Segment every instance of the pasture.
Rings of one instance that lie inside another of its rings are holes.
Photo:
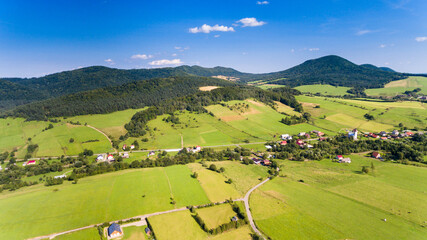
[[[208,197],[211,202],[221,202],[225,200],[230,198],[235,199],[239,198],[244,195],[240,193],[230,184],[225,183],[228,179],[221,174],[204,168],[201,164],[197,163],[193,163],[188,165],[192,171],[198,173],[198,177],[197,179],[202,187],[206,193]]]
[[[232,217],[236,215],[236,214],[233,210],[230,204],[220,204],[222,205],[218,205],[210,207],[198,209],[195,210],[205,223],[208,229],[213,229],[223,224],[228,223],[230,222]]]
[[[340,164],[327,160],[308,162],[299,162],[281,161],[281,175],[287,177],[278,177],[264,185],[251,196],[250,203],[254,218],[261,230],[274,239],[292,238],[297,239],[424,239],[427,233],[425,226],[425,220],[427,205],[426,183],[427,181],[426,168],[386,163],[351,154],[352,164]],[[376,170],[370,174],[360,174],[361,166],[370,166],[373,161]]]
[[[187,239],[202,240],[207,239],[208,236],[206,232],[204,232],[193,218],[189,210],[159,215],[148,218],[148,221],[151,226],[154,233],[157,239],[161,240],[178,239]]]
[[[59,232],[98,223],[132,217],[143,214],[173,209],[191,205],[198,205],[210,203],[205,193],[196,179],[191,178],[191,173],[187,166],[172,166],[174,167],[131,170],[121,171],[84,178],[79,180],[78,184],[65,183],[61,185],[48,187],[37,185],[20,189],[14,192],[3,191],[0,195],[0,229],[4,239],[21,239]],[[171,198],[175,200],[175,204],[171,204]],[[23,227],[27,230],[22,231]]]
[[[53,239],[58,240],[74,240],[78,239],[93,240],[99,240],[100,238],[97,228],[89,228],[84,230],[83,230],[58,236]]]
[[[320,84],[316,84],[314,85],[306,85],[295,87],[295,89],[296,89],[303,93],[308,93],[326,95],[337,96],[350,95],[352,95],[346,92],[351,88],[349,87],[334,86],[325,84],[324,85]]]
[[[413,76],[411,76],[407,78],[402,80],[393,81],[385,85],[384,88],[370,89],[365,90],[366,94],[370,96],[388,96],[392,97],[397,95],[402,94],[406,91],[411,91],[417,88],[421,89],[420,93],[425,94],[427,94],[427,77]]]

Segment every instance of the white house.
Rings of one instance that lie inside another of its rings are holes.
[[[351,159],[349,158],[343,158],[339,160],[339,163],[351,163]]]
[[[297,135],[301,137],[304,136],[305,136],[306,133],[305,132],[301,132]]]
[[[104,156],[101,154],[98,155],[96,160],[99,161],[104,161]]]
[[[62,178],[66,178],[66,175],[65,174],[61,174],[63,175],[54,176],[55,179]]]
[[[131,145],[130,148],[131,150],[135,149],[135,145]]]
[[[107,158],[108,161],[114,161],[115,160],[113,155],[109,154]]]
[[[292,136],[288,134],[282,134],[281,137],[282,140],[291,140],[292,138]]]
[[[129,158],[129,153],[128,152],[124,152],[122,155],[123,158]]]

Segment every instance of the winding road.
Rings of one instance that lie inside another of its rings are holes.
[[[258,230],[253,220],[249,205],[249,199],[250,195],[253,191],[261,186],[271,179],[268,178],[267,179],[258,184],[252,188],[248,191],[243,199],[237,199],[232,201],[244,201],[247,216],[251,226],[255,233],[265,239],[264,235]],[[166,211],[158,212],[142,215],[124,219],[120,219],[123,221],[126,221],[130,219],[139,218],[142,219],[139,221],[128,223],[123,224],[122,227],[137,226],[143,226],[147,225],[146,219],[153,216],[187,210],[187,207],[181,207],[183,208],[174,209]],[[30,240],[53,239],[58,236],[75,232],[98,226],[104,223],[98,223],[100,224],[95,224],[87,226],[66,231],[37,237],[27,239]],[[112,221],[109,223],[117,222],[121,220],[117,220],[116,221]]]

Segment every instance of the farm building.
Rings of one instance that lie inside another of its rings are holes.
[[[287,145],[287,141],[281,141],[280,145],[285,146],[283,145]]]
[[[152,234],[151,233],[151,229],[148,227],[145,228],[145,233],[148,235]]]
[[[391,134],[391,135],[396,136],[400,135],[399,134],[399,131],[397,130],[393,130]]]
[[[272,164],[271,163],[269,160],[263,160],[262,163],[264,166],[268,166]]]
[[[337,154],[336,159],[341,160],[343,159],[343,156],[342,155],[338,155]]]
[[[115,160],[113,155],[109,154],[107,158],[108,161],[114,161]]]
[[[282,134],[281,137],[282,140],[291,140],[292,138],[292,136],[288,134]]]
[[[128,152],[124,152],[122,155],[122,158],[129,158],[129,153]]]
[[[377,159],[381,158],[381,156],[379,152],[373,152],[372,155],[372,157]]]
[[[272,149],[272,146],[268,145],[266,145],[265,148],[270,149]]]
[[[306,135],[306,133],[305,132],[301,132],[297,135],[301,137]]]
[[[151,151],[148,153],[148,157],[153,156],[155,155],[155,151]]]
[[[64,178],[66,178],[66,176],[67,175],[64,174],[60,175],[54,176],[55,179]]]
[[[296,142],[296,144],[300,146],[301,147],[302,147],[306,144],[302,141],[304,140],[298,139]]]
[[[130,148],[131,150],[135,149],[135,145],[131,145]]]
[[[124,150],[126,150],[127,146],[125,143],[122,148]]]
[[[30,160],[25,164],[28,165],[35,165],[36,163],[36,161],[34,160]]]
[[[358,130],[356,129],[354,129],[348,132],[348,137],[354,139],[352,140],[357,140],[358,134]]]
[[[114,238],[122,236],[123,234],[121,227],[116,223],[111,224],[108,228],[108,234],[109,238]]]

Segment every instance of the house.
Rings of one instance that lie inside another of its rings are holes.
[[[415,134],[413,132],[409,131],[407,131],[406,134],[408,136],[413,136]]]
[[[341,160],[343,159],[343,156],[342,155],[338,155],[337,154],[336,159]]]
[[[28,165],[35,165],[36,163],[36,161],[34,160],[30,160],[25,164]]]
[[[380,136],[385,137],[387,136],[387,132],[383,131],[382,130],[379,134]]]
[[[271,164],[272,163],[268,160],[263,160],[262,163],[264,166],[270,166]]]
[[[115,160],[113,155],[109,154],[107,158],[108,161],[114,161]]]
[[[280,145],[285,146],[283,145],[287,145],[287,141],[281,141]]]
[[[397,130],[393,130],[391,134],[391,135],[396,136],[400,135],[399,134],[399,131]]]
[[[125,143],[122,148],[124,150],[126,150],[127,146]]]
[[[354,129],[348,132],[348,137],[354,139],[352,140],[357,140],[358,134],[358,130],[356,129]]]
[[[187,148],[187,151],[190,152],[196,153],[200,151],[201,151],[202,148],[200,146],[196,146],[192,148]]]
[[[300,137],[305,136],[307,134],[305,132],[301,132],[297,135]]]
[[[131,150],[135,149],[135,145],[131,145],[130,148]]]
[[[231,219],[231,221],[236,222],[237,222],[238,219],[237,216],[233,216]]]
[[[122,155],[122,158],[129,158],[129,153],[128,152],[124,152]]]
[[[2,170],[2,166],[0,166],[0,172]]]
[[[64,178],[66,178],[66,175],[65,174],[61,174],[63,175],[54,176],[55,179]]]
[[[307,144],[307,148],[313,148],[313,145],[309,144]]]
[[[99,154],[97,157],[96,161],[104,161],[104,157],[103,154]]]
[[[304,144],[303,140],[299,139],[296,141],[296,144],[300,146],[301,147],[305,146],[304,145]]]
[[[145,233],[148,235],[152,234],[151,233],[151,229],[148,227],[145,228]]]
[[[155,155],[155,151],[151,151],[148,153],[148,157],[153,156]]]
[[[314,130],[310,132],[314,133],[319,137],[323,136],[325,134],[323,132],[316,130]]]
[[[374,138],[379,138],[379,136],[373,133],[369,133],[368,136]]]
[[[281,137],[282,140],[291,140],[292,138],[292,136],[288,134],[282,134]]]
[[[379,152],[373,152],[372,155],[372,157],[377,159],[381,158],[381,156]]]
[[[351,163],[351,159],[349,158],[343,158],[338,161],[340,163]]]
[[[109,238],[113,238],[120,237],[123,235],[123,232],[121,228],[117,223],[115,223],[111,224],[108,228],[108,234]]]
[[[319,141],[324,141],[328,138],[324,137],[321,137],[320,136]]]
[[[381,136],[381,140],[387,140],[388,138],[384,136],[382,138]]]
[[[266,145],[265,148],[270,149],[272,149],[272,146],[268,145]]]
[[[259,159],[254,158],[252,159],[254,162],[254,164],[259,165],[261,164],[261,160]]]

